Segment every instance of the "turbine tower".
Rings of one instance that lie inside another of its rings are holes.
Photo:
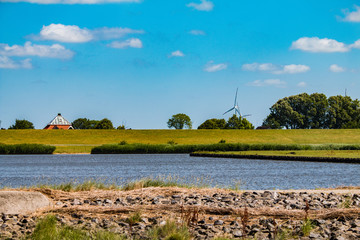
[[[224,115],[229,112],[233,110],[234,110],[234,114],[237,115],[235,114],[239,114],[240,117],[252,116],[250,114],[244,115],[242,116],[240,112],[240,109],[237,102],[237,97],[238,89],[237,87],[236,91],[234,103],[234,106],[223,114]]]

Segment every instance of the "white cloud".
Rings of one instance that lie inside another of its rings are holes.
[[[9,46],[8,44],[4,44],[0,43],[0,55],[9,56],[34,56],[52,58],[68,59],[73,57],[74,53],[70,50],[67,49],[63,46],[58,44],[48,45],[41,45],[33,44],[30,42],[26,42],[24,46],[17,45]]]
[[[41,40],[50,40],[64,42],[76,43],[80,43],[98,40],[109,39],[117,39],[125,36],[129,34],[141,34],[145,32],[141,30],[135,30],[127,28],[109,28],[105,27],[92,30],[84,28],[81,28],[75,25],[51,24],[47,26],[43,26],[38,37],[37,35],[34,39]]]
[[[354,44],[349,45],[351,46],[349,47],[354,48],[360,49],[360,39],[356,41],[355,40]]]
[[[213,61],[208,62],[204,68],[204,71],[209,72],[215,72],[227,69],[228,65],[224,63],[216,64],[215,65]]]
[[[307,85],[307,83],[302,81],[303,82],[300,82],[296,85],[299,87],[306,87]]]
[[[293,74],[302,73],[306,72],[310,70],[310,67],[305,65],[299,65],[293,64],[281,66],[272,64],[273,63],[253,63],[249,64],[244,64],[241,68],[245,71],[262,71],[269,72],[275,74]]]
[[[31,59],[25,59],[17,62],[6,56],[0,56],[0,69],[19,69],[23,68],[26,69],[30,69],[32,68]]]
[[[109,47],[122,49],[129,48],[142,48],[143,46],[142,41],[140,39],[136,38],[132,38],[124,41],[118,42],[120,41],[115,41],[107,45],[109,46]]]
[[[206,33],[204,31],[200,30],[191,30],[189,33],[193,35],[206,35]]]
[[[332,64],[329,68],[330,71],[336,73],[344,72],[345,70],[346,69],[336,64]]]
[[[242,67],[243,70],[248,71],[272,71],[277,69],[276,66],[270,63],[261,63],[263,64],[257,63],[253,63],[249,64],[244,64]]]
[[[127,35],[132,34],[142,34],[145,32],[142,30],[136,30],[128,28],[110,28],[104,27],[98,29],[90,30],[94,36],[94,39],[92,40],[101,40],[106,39],[104,40],[112,39],[116,39],[121,38]]]
[[[170,57],[184,57],[185,55],[182,51],[178,50],[173,52],[170,54]]]
[[[9,3],[25,2],[39,4],[97,4],[116,3],[138,3],[142,1],[143,0],[0,0],[0,2],[11,2]]]
[[[302,37],[292,43],[291,49],[296,49],[308,52],[323,52],[327,53],[338,52],[346,52],[350,50],[350,48],[345,44],[341,42],[339,42],[335,40],[326,38],[320,39],[317,37],[311,37],[313,38],[306,37]]]
[[[310,67],[306,65],[302,65],[290,64],[291,65],[286,65],[280,70],[275,71],[272,73],[277,74],[293,74],[304,73],[310,70]]]
[[[196,3],[192,2],[186,5],[187,7],[191,7],[199,11],[211,11],[213,9],[214,5],[211,1],[203,0],[201,0],[201,3]]]
[[[48,25],[50,26],[43,26],[41,31],[40,32],[40,39],[45,40],[53,40],[63,42],[70,42],[74,43],[87,42],[93,39],[93,35],[89,30],[85,29],[80,29],[78,26],[74,25],[52,24]]]
[[[356,10],[353,12],[346,12],[345,15],[346,15],[344,19],[345,21],[352,22],[360,22],[360,7],[355,5]]]
[[[248,85],[258,87],[275,86],[275,87],[284,88],[286,86],[286,82],[282,81],[279,79],[267,79],[265,80],[256,80],[252,82],[248,83]]]

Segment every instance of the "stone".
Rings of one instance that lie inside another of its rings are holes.
[[[221,220],[216,220],[214,223],[214,225],[222,225],[225,223]]]
[[[52,205],[48,198],[42,194],[38,192],[33,192],[11,191],[0,191],[0,213],[11,214],[24,214],[33,212],[41,208],[49,207]]]
[[[71,204],[72,205],[81,205],[81,201],[78,199],[74,199]]]
[[[238,230],[233,232],[233,236],[236,238],[239,238],[243,236],[243,235],[242,231]]]

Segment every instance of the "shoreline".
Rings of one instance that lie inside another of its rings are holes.
[[[150,187],[126,191],[110,190],[97,190],[74,192],[67,192],[50,189],[33,189],[27,190],[41,192],[52,202],[52,206],[27,215],[15,214],[7,214],[3,215],[5,227],[0,229],[0,237],[19,239],[26,233],[32,233],[38,221],[49,214],[55,215],[59,226],[66,226],[87,231],[110,231],[128,237],[125,239],[148,239],[149,230],[163,226],[170,222],[174,222],[180,225],[185,224],[190,235],[196,240],[215,239],[220,236],[224,239],[278,239],[277,237],[284,236],[280,239],[360,239],[360,187],[353,189],[288,190],[239,191],[222,189],[191,189],[175,187]],[[129,220],[137,213],[140,218],[130,225]]]
[[[360,158],[349,158],[327,157],[318,157],[296,156],[288,156],[266,155],[259,155],[253,154],[255,155],[229,154],[205,153],[190,153],[191,158],[192,157],[203,157],[224,158],[246,159],[257,160],[267,160],[288,161],[295,161],[316,162],[338,163],[341,163],[360,164]]]

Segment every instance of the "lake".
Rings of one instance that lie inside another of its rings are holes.
[[[43,183],[52,184],[62,183],[76,180],[80,182],[90,179],[99,179],[107,182],[121,184],[130,181],[146,177],[167,176],[178,177],[180,181],[195,182],[199,179],[212,186],[233,186],[238,185],[240,189],[251,189],[255,190],[266,189],[309,189],[342,186],[360,186],[360,164],[301,162],[239,159],[196,157],[191,157],[187,154],[126,154],[124,155],[0,155],[0,187],[9,187],[32,186]]]

